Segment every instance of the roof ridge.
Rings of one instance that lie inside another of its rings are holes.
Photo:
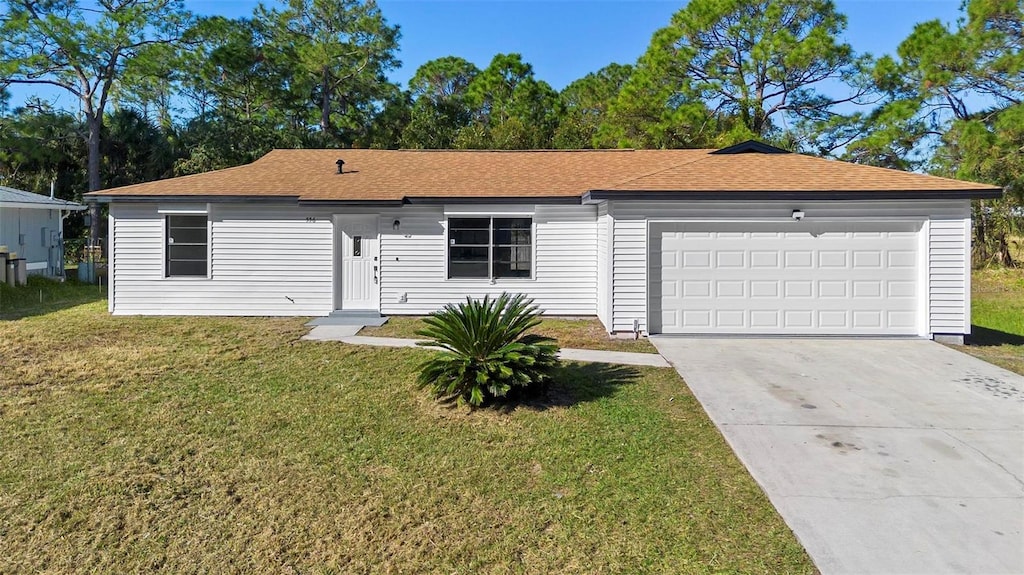
[[[495,153],[499,154],[534,153],[591,153],[624,152],[651,151],[651,150],[631,148],[610,148],[588,149],[584,148],[562,149],[543,148],[510,150],[500,149],[441,149],[435,148],[425,149],[409,148],[387,149],[361,148],[275,148],[252,163],[259,161],[276,152],[330,152],[345,153],[354,151],[359,152],[401,152],[444,153]]]
[[[624,180],[612,183],[610,188],[621,186],[633,181],[649,177],[653,175],[677,168],[685,165],[689,165],[705,159],[710,156],[710,152],[705,153],[707,154],[701,155],[694,154],[696,157],[687,161],[676,163],[664,168],[657,169],[653,171],[636,176],[630,177]]]

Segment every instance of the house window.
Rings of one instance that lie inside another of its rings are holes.
[[[167,215],[166,220],[167,237],[166,242],[166,277],[174,277],[200,276],[205,278],[208,274],[208,228],[206,215]]]
[[[448,278],[453,279],[478,278],[488,279],[513,278],[530,278],[532,271],[532,218],[449,218],[448,223]]]

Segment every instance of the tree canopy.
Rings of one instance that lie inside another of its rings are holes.
[[[404,87],[389,78],[399,68],[400,29],[370,0],[269,0],[244,18],[194,17],[180,0],[0,0],[0,183],[39,191],[55,180],[60,196],[77,200],[87,190],[233,166],[252,161],[275,147],[479,148],[718,147],[755,137],[794,150],[900,169],[925,171],[1004,186],[1009,198],[975,205],[981,259],[1008,263],[1007,241],[1019,231],[1024,179],[1024,35],[1021,0],[965,0],[958,22],[921,21],[893,54],[869,56],[843,40],[847,21],[831,0],[690,0],[658,31],[635,63],[611,63],[555,91],[519,53],[496,54],[489,62],[475,63],[451,54],[422,64]],[[8,88],[17,85],[54,87],[73,97],[53,102],[30,97],[12,106]]]

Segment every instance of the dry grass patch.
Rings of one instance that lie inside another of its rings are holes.
[[[1024,374],[1024,269],[984,269],[974,271],[972,275],[972,334],[969,338],[969,345],[955,348],[1020,374]]]
[[[333,572],[360,573],[814,573],[808,557],[673,370],[567,364],[548,396],[533,403],[472,413],[439,405],[415,386],[415,366],[429,354],[428,350],[372,348],[300,341],[302,319],[110,317],[98,302],[0,324],[0,339],[17,353],[0,356],[5,377],[0,385],[0,572]]]
[[[595,318],[544,318],[541,324],[533,332],[557,339],[560,347],[570,348],[647,353],[657,353],[653,345],[645,337],[638,340],[611,338],[601,323]],[[364,327],[358,335],[417,339],[423,339],[414,333],[424,327],[421,317],[405,316],[392,316],[385,325],[377,327]]]

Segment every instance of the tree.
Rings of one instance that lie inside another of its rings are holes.
[[[115,83],[133,67],[144,63],[155,46],[177,44],[191,20],[180,0],[98,0],[95,7],[83,8],[77,0],[5,0],[6,12],[0,24],[0,86],[15,84],[48,85],[62,89],[78,99],[84,119],[87,150],[88,189],[93,191],[101,188],[101,138],[103,116]],[[99,207],[93,204],[91,242],[98,242]]]
[[[81,193],[87,192],[87,179],[84,169],[86,156],[85,143],[81,137],[82,124],[72,115],[52,108],[47,104],[36,99],[30,99],[24,106],[17,108],[9,115],[0,115],[0,185],[38,192],[46,192],[51,182],[55,182],[58,196],[71,201],[81,201]]]
[[[414,99],[408,124],[402,133],[401,142],[403,147],[412,148],[443,149],[452,147],[460,130],[468,126],[473,117],[473,112],[467,99],[468,87],[480,72],[475,65],[460,57],[448,56],[426,62],[419,68],[409,82],[410,94]]]
[[[1024,184],[1024,131],[1020,127],[1024,117],[1024,22],[1021,5],[1018,0],[970,0],[963,5],[964,15],[954,29],[936,20],[919,23],[898,48],[896,57],[879,58],[872,79],[887,98],[873,114],[866,135],[847,146],[847,157],[876,164],[923,168],[937,174],[1005,186],[1007,199],[974,202],[975,260],[1013,265],[1008,237],[1020,228],[1019,215]]]
[[[122,108],[108,115],[105,120],[102,151],[105,175],[102,187],[108,188],[150,181],[173,176],[173,167],[176,154],[172,146],[172,134],[165,131],[153,123],[139,111],[127,108]]]
[[[830,0],[693,0],[673,16],[669,25],[655,33],[650,45],[612,109],[619,122],[639,117],[652,133],[678,134],[677,125],[683,127],[682,134],[656,139],[667,145],[690,145],[724,139],[723,144],[750,138],[784,140],[784,133],[806,124],[805,132],[838,114],[837,107],[845,103],[860,102],[865,92],[855,81],[864,64],[849,45],[836,40],[845,28],[845,17],[838,13]],[[825,82],[845,82],[850,88],[849,93],[835,98],[818,90]]]
[[[189,33],[188,40],[193,46],[182,59],[182,95],[193,113],[180,130],[181,147],[188,152],[175,163],[174,171],[178,176],[234,166],[250,162],[276,147],[302,147],[308,134],[309,98],[290,92],[291,72],[287,64],[269,57],[270,23],[254,18],[227,19],[220,16],[200,19]]]
[[[976,120],[992,112],[1021,103],[1024,98],[1024,63],[1021,56],[1024,33],[1021,29],[1021,6],[1016,0],[974,0],[963,4],[966,16],[955,30],[937,20],[920,23],[898,48],[897,57],[885,56],[878,59],[871,73],[873,83],[885,97],[882,103],[868,118],[863,137],[853,142],[847,149],[847,158],[889,167],[924,168],[936,145],[955,123]]]
[[[523,62],[520,54],[497,54],[489,66],[474,78],[468,86],[466,98],[473,111],[473,121],[459,132],[455,145],[460,148],[529,149],[550,147],[559,114],[558,94],[545,82],[536,80],[531,64]]]
[[[388,26],[376,3],[354,0],[287,0],[285,9],[280,11],[257,8],[256,19],[263,22],[269,33],[264,55],[275,69],[287,78],[283,83],[296,99],[296,104],[305,113],[311,111],[309,103],[315,103],[315,112],[309,124],[315,124],[319,132],[321,145],[350,145],[355,138],[366,135],[374,119],[382,111],[382,103],[392,96],[396,87],[387,81],[385,74],[400,64],[395,55],[400,35],[398,26]]]
[[[614,63],[569,84],[559,95],[563,112],[554,136],[554,144],[556,148],[571,149],[589,148],[601,146],[597,137],[600,126],[605,119],[610,104],[619,94],[633,72],[632,66]]]

